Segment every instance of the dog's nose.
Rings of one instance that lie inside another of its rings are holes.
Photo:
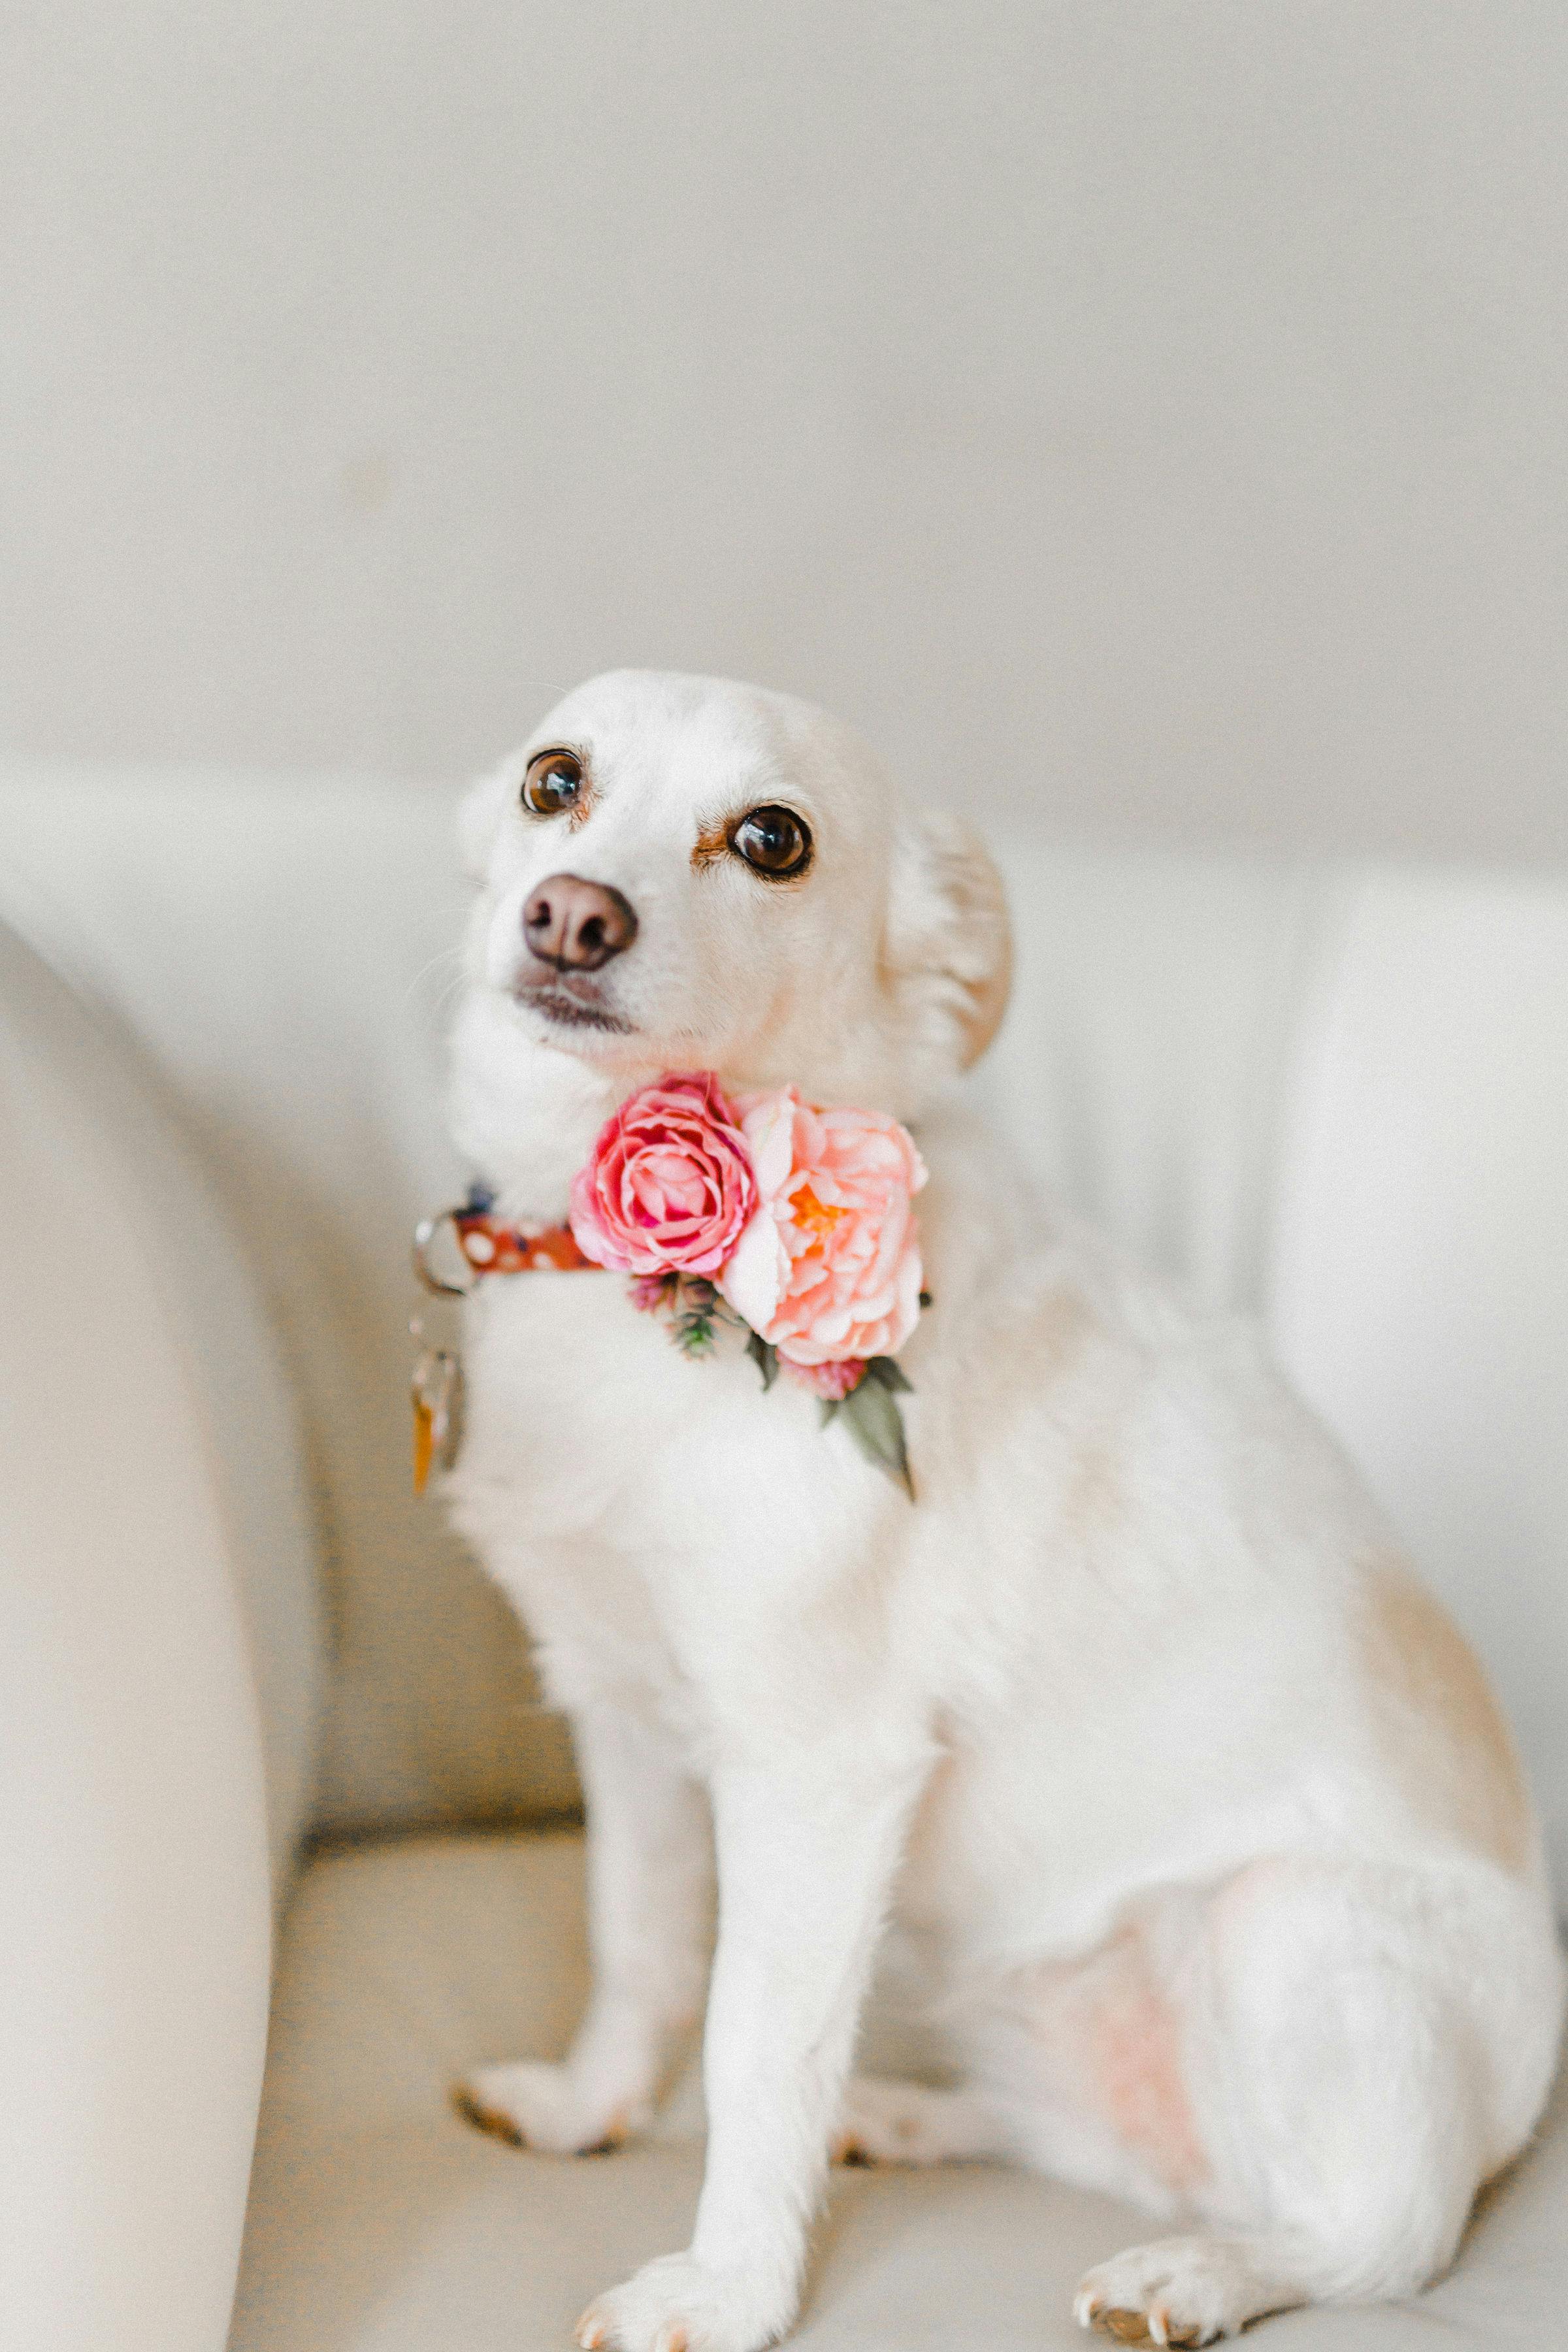
[[[531,955],[559,970],[595,971],[630,945],[637,930],[637,916],[627,899],[616,888],[563,873],[547,877],[531,895],[522,910],[522,931]]]

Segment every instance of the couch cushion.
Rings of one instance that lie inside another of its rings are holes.
[[[689,2095],[680,2096],[651,2142],[603,2159],[563,2159],[513,2151],[470,2130],[447,2106],[447,2085],[461,2070],[482,2060],[561,2054],[584,1992],[580,1840],[555,1835],[478,1835],[349,1849],[320,1857],[303,1880],[287,1934],[232,2352],[541,2352],[569,2346],[572,2322],[594,2293],[646,2258],[686,2242],[701,2166]],[[1152,2231],[1146,2220],[1108,2200],[988,2165],[836,2174],[798,2343],[804,2352],[1063,2352],[1087,2345],[1068,2313],[1082,2269]],[[1411,2352],[1439,2338],[1455,2351],[1556,2342],[1568,2294],[1568,2111],[1561,2099],[1551,2132],[1489,2203],[1453,2275],[1413,2306],[1292,2315],[1269,2323],[1256,2341],[1275,2352]]]
[[[332,1620],[331,1675],[316,1802],[321,1825],[338,1830],[555,1811],[575,1801],[568,1745],[560,1719],[538,1708],[516,1620],[409,1483],[408,1318],[422,1304],[407,1263],[413,1222],[459,1189],[441,1121],[440,1030],[466,900],[456,869],[452,793],[353,780],[9,768],[0,772],[0,906],[72,981],[113,1007],[187,1117],[229,1211],[250,1244],[284,1334],[309,1427]]]
[[[0,925],[0,2339],[58,2352],[209,2352],[221,2340],[234,2286],[268,2021],[268,1831],[279,1888],[288,1880],[310,1772],[314,1681],[308,1548],[286,1389],[233,1242],[123,1043],[105,1036],[45,964]]]
[[[1568,1248],[1563,1243],[1563,1170],[1568,1161],[1568,891],[1557,878],[1382,874],[1342,885],[1331,952],[1321,957],[1280,1132],[1267,1300],[1273,1343],[1301,1391],[1346,1440],[1431,1583],[1475,1643],[1508,1707],[1542,1811],[1560,1901],[1568,1902],[1568,1714],[1563,1690],[1568,1650]]]

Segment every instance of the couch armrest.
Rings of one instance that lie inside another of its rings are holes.
[[[177,1228],[195,1255],[183,1279],[227,1281],[208,1207],[158,1113],[80,1005],[31,951],[0,929],[0,1842],[6,1874],[0,1910],[0,2298],[8,2341],[83,2352],[220,2352],[227,2335],[266,2040],[270,1929],[266,1745],[244,1527],[213,1427],[247,1415],[277,1436],[276,1395],[227,1393],[215,1417],[203,1353],[169,1242]],[[239,1377],[233,1348],[219,1380]]]

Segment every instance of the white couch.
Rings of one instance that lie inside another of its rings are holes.
[[[460,914],[447,793],[363,782],[12,770],[0,779],[0,1738],[6,1878],[0,2052],[0,2337],[37,2352],[545,2352],[594,2290],[685,2236],[700,2158],[686,2107],[645,2147],[575,2164],[510,2151],[464,2127],[445,2104],[449,2079],[476,2060],[560,2050],[583,1990],[579,1850],[564,1732],[536,1703],[515,1628],[407,1485],[408,1227],[457,1182],[439,1125],[439,1030]],[[1017,1000],[979,1087],[1063,1194],[1207,1298],[1262,1312],[1295,1379],[1345,1434],[1490,1665],[1515,1720],[1568,1882],[1568,883],[1078,852],[1001,841],[1021,942]],[[837,2179],[799,2344],[865,2352],[1068,2347],[1071,2282],[1142,2226],[1106,2201],[978,2165]],[[1415,2306],[1268,2322],[1269,2349],[1568,2344],[1568,2115],[1561,2115],[1479,2218],[1455,2273]]]

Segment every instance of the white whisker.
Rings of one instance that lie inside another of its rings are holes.
[[[411,979],[405,992],[405,1003],[408,1001],[431,975],[445,966],[458,966],[457,976],[460,981],[462,948],[455,945],[442,950],[430,959]]]

